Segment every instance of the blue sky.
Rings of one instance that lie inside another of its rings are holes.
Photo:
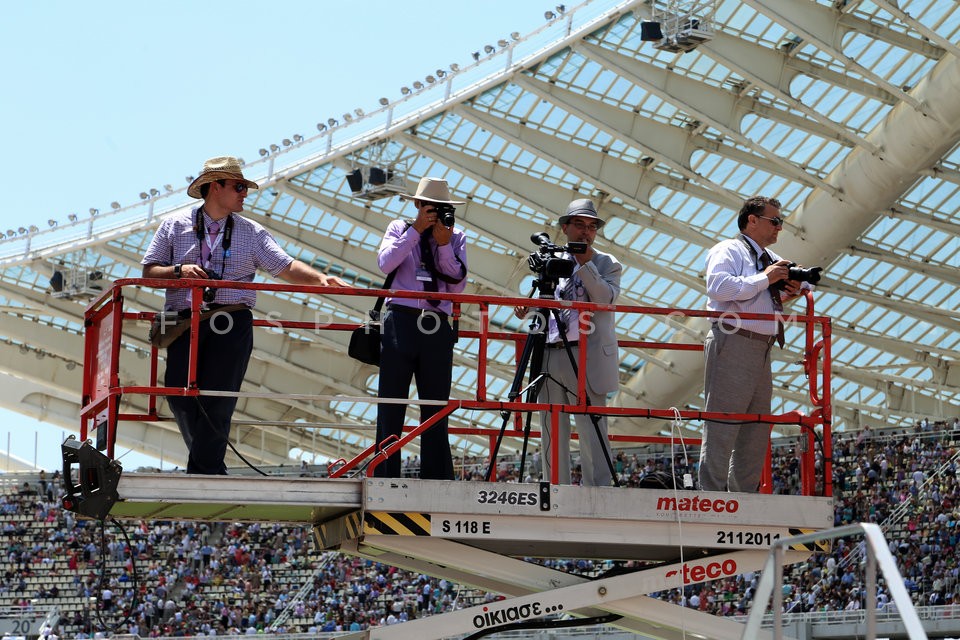
[[[400,88],[454,62],[464,67],[472,61],[471,52],[517,31],[525,35],[542,25],[550,3],[511,0],[370,2],[284,1],[270,3],[238,1],[87,2],[41,1],[5,4],[0,30],[0,63],[6,84],[0,104],[0,175],[5,189],[0,205],[0,227],[46,226],[48,219],[65,220],[69,213],[137,202],[139,192],[167,184],[183,187],[185,176],[196,175],[207,157],[227,154],[256,160],[258,149],[298,134],[308,137],[316,133],[316,123],[358,108],[376,110],[379,97],[400,98]],[[0,448],[49,469],[60,467],[59,446],[64,430],[0,409]],[[123,459],[127,469],[149,461],[132,453]]]

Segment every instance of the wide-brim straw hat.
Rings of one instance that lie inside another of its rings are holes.
[[[582,217],[594,219],[599,230],[606,222],[598,216],[594,203],[588,199],[579,199],[571,202],[568,206],[565,214],[559,217],[559,221],[560,225],[569,223],[570,219],[574,217]]]
[[[426,202],[450,204],[453,205],[464,205],[465,201],[458,201],[452,200],[446,180],[432,177],[424,177],[420,180],[415,194],[400,194],[401,199],[414,200],[418,200]]]
[[[187,192],[190,197],[198,199],[202,198],[200,191],[200,186],[222,179],[233,179],[245,183],[249,189],[259,189],[257,183],[246,179],[242,173],[241,164],[238,158],[227,156],[209,158],[205,163],[200,174],[189,186]]]

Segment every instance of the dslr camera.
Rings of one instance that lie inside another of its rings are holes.
[[[815,285],[820,281],[821,277],[822,267],[814,267],[808,268],[798,267],[796,263],[792,262],[788,265],[788,279],[798,282],[806,282]],[[773,286],[777,289],[783,289],[786,284],[786,280],[777,282]]]
[[[205,303],[210,303],[214,302],[218,289],[216,288],[208,287],[203,290],[202,299]],[[209,279],[214,280],[222,280],[222,275],[210,269],[204,268],[203,269]]]
[[[445,203],[433,203],[437,218],[443,225],[449,228],[453,226],[455,222],[455,208],[453,205]]]
[[[813,285],[817,284],[821,278],[822,267],[814,267],[808,268],[798,267],[796,263],[791,262],[788,271],[788,279],[800,282],[807,282]]]
[[[535,284],[543,297],[553,297],[557,285],[560,278],[568,278],[572,276],[576,265],[575,261],[568,258],[559,257],[562,253],[581,254],[587,252],[587,244],[580,242],[572,242],[565,246],[560,246],[553,243],[546,232],[531,235],[531,241],[539,247],[538,251],[530,254],[528,258],[528,266],[537,277]]]

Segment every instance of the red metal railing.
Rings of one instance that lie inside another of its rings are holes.
[[[566,405],[488,399],[486,380],[489,347],[495,341],[513,341],[518,359],[528,334],[490,330],[490,307],[531,305],[530,298],[431,293],[429,297],[451,300],[454,304],[453,318],[460,318],[464,306],[476,305],[480,312],[478,330],[460,330],[461,337],[477,339],[477,387],[474,399],[453,399],[429,421],[404,430],[402,438],[373,444],[349,461],[338,460],[331,465],[330,477],[341,477],[365,463],[368,476],[382,460],[420,435],[441,418],[459,410],[509,411],[515,416],[514,428],[502,432],[507,437],[523,437],[522,415],[531,411],[547,411],[555,434],[560,413],[589,413],[597,415],[689,420],[762,421],[774,425],[799,425],[802,429],[801,490],[804,495],[832,495],[830,459],[831,398],[830,393],[831,324],[829,318],[815,315],[813,293],[805,292],[806,313],[781,318],[787,322],[800,324],[805,327],[803,368],[807,376],[811,406],[809,414],[798,411],[770,415],[722,413],[668,408],[590,406],[586,402],[586,348],[579,349],[577,403]],[[152,320],[154,312],[124,312],[124,288],[140,287],[192,289],[191,333],[197,334],[203,289],[208,287],[295,292],[314,295],[375,297],[388,294],[397,298],[419,298],[425,295],[413,292],[201,280],[122,279],[90,304],[85,315],[85,351],[80,434],[83,441],[95,430],[98,447],[113,459],[118,423],[129,420],[154,421],[165,419],[157,414],[157,396],[198,396],[204,392],[196,385],[196,340],[190,346],[187,387],[165,387],[158,384],[158,349],[151,347],[148,383],[144,385],[121,385],[119,371],[123,324],[127,322]],[[667,309],[632,305],[610,305],[537,299],[537,308],[562,308],[664,316],[714,318],[719,314],[702,310]],[[353,331],[358,325],[352,322],[304,322],[272,317],[267,320],[254,320],[254,326],[298,330]],[[620,347],[630,348],[702,351],[702,344],[619,340]],[[147,413],[121,413],[121,397],[136,394],[148,395]],[[619,435],[609,437],[614,442],[645,444],[677,443],[672,437]],[[450,427],[450,433],[489,437],[492,449],[501,429]],[[771,491],[770,452],[761,490]],[[820,442],[823,464],[818,477],[816,466],[816,447]],[[741,314],[744,320],[772,319],[765,314]],[[557,447],[552,447],[554,483],[557,479]],[[589,340],[586,322],[581,324],[580,344]],[[699,440],[684,438],[685,445],[699,444]],[[538,437],[540,432],[530,431],[531,437]]]

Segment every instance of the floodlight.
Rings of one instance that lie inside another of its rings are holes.
[[[73,213],[72,213],[68,215],[68,218],[70,222],[75,222],[79,219],[78,218],[77,214]]]
[[[643,21],[641,24],[641,41],[649,41],[660,40],[664,37],[662,32],[661,23],[654,21]]]
[[[141,192],[138,197],[142,200],[144,200],[148,199],[149,195],[145,192]]]
[[[480,57],[480,52],[478,51],[476,51],[472,53],[472,56],[475,61],[478,61]]]
[[[437,78],[441,79],[445,77],[447,74],[445,70],[441,69],[436,69],[436,74]]]
[[[351,122],[353,120],[353,116],[349,113],[345,113],[342,115],[343,119],[347,122]]]
[[[22,235],[27,233],[27,229],[26,228],[21,226],[21,227],[18,228],[18,232]]]
[[[304,139],[302,135],[298,134],[294,134],[293,137],[294,142],[297,143],[302,142]]]
[[[328,126],[332,127],[336,127],[339,123],[337,119],[333,118],[329,118],[327,122]]]
[[[450,66],[450,70],[455,73],[459,71],[460,69],[459,65],[456,63],[452,63]]]
[[[154,197],[158,196],[160,192],[155,188],[151,188],[149,191],[150,195]]]
[[[434,83],[436,79],[435,78],[433,75],[427,75],[425,79],[428,84],[430,84]]]
[[[89,211],[90,215],[93,216],[94,216],[98,215],[99,211],[99,209],[95,208],[90,208]]]
[[[508,46],[508,42],[504,39],[500,39],[497,43],[501,48],[505,48]]]
[[[514,41],[518,41],[522,38],[519,32],[513,31],[510,35],[510,36]]]
[[[116,201],[114,201],[111,203],[111,207],[115,210],[120,209],[121,207],[120,203]]]
[[[387,106],[389,104],[389,100],[385,97],[381,97],[379,100],[379,104],[383,106]]]
[[[549,20],[553,20],[557,16],[553,13],[554,12],[549,10],[544,13],[544,18],[549,21]]]
[[[556,6],[556,9],[559,14],[563,14],[564,13],[566,8],[564,4],[560,4]]]
[[[495,50],[494,46],[487,44],[489,45],[485,45],[484,50],[484,52],[488,54],[492,54]]]
[[[172,185],[168,184],[166,184],[165,183],[164,188],[167,192],[172,192],[173,190],[173,189]]]
[[[51,219],[49,219],[48,222],[48,226],[52,228],[52,227],[56,227],[58,224],[57,220]]]
[[[194,177],[189,175],[185,177],[185,181],[188,183],[192,183],[194,179]]]
[[[401,93],[405,96],[410,94],[411,93],[411,89],[407,86],[403,86],[401,89]]]
[[[366,114],[362,108],[358,108],[354,110],[354,114],[358,117],[362,117]]]
[[[276,152],[280,150],[280,147],[274,143],[269,147],[272,152]]]
[[[418,80],[413,83],[413,85],[414,89],[418,91],[422,89],[424,87],[423,83]]]
[[[292,145],[292,141],[288,138],[284,138],[282,141],[283,146],[290,146]]]
[[[327,128],[327,126],[323,123],[319,123],[315,126],[319,132],[324,132]]]
[[[37,226],[35,225],[30,225],[29,229],[28,229],[30,233],[37,233],[39,230]]]

